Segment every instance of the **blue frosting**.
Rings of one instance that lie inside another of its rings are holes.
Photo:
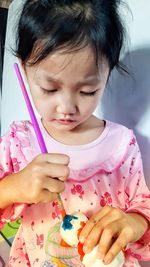
[[[74,227],[73,226],[71,222],[74,218],[74,220],[78,220],[78,217],[71,215],[65,215],[65,217],[64,217],[62,226],[63,230],[70,230]]]

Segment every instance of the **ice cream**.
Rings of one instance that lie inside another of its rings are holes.
[[[95,247],[90,253],[86,254],[83,252],[81,243],[79,243],[79,236],[81,231],[88,220],[88,218],[83,214],[78,212],[71,215],[67,215],[65,216],[60,228],[60,233],[62,238],[66,243],[72,247],[77,247],[81,260],[85,267],[106,267],[106,265],[104,265],[103,261],[97,258],[97,252],[98,246]],[[121,251],[110,264],[107,265],[107,267],[122,267],[124,263],[124,255],[122,251]]]

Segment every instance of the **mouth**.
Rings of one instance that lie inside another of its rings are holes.
[[[60,124],[67,125],[71,124],[75,122],[75,120],[67,119],[55,119],[52,121],[56,121],[55,122]]]

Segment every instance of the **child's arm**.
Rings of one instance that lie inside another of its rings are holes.
[[[68,177],[69,171],[68,167],[67,167],[69,160],[66,155],[58,154],[41,154],[43,155],[38,155],[35,159],[22,170],[19,172],[6,177],[0,182],[0,190],[1,200],[0,207],[1,209],[13,204],[14,203],[25,203],[29,204],[43,202],[48,202],[53,200],[57,198],[57,193],[64,191],[64,180]]]
[[[127,246],[127,251],[126,255],[136,258],[139,260],[150,260],[149,245],[150,247],[150,193],[145,183],[142,166],[141,155],[137,143],[131,145],[132,141],[128,148],[128,153],[122,168],[128,169],[128,177],[126,180],[125,192],[124,197],[125,197],[126,207],[125,212],[119,209],[107,206],[102,209],[99,213],[94,216],[88,221],[81,234],[79,238],[86,240],[84,245],[91,250],[95,245],[99,244],[100,258],[104,259],[108,263],[113,259],[120,250]],[[127,171],[126,175],[122,175],[127,177]],[[84,250],[87,252],[87,249]]]
[[[89,253],[99,242],[99,258],[104,260],[104,263],[109,264],[119,252],[121,250],[125,248],[130,243],[138,241],[144,234],[148,228],[148,222],[142,215],[135,213],[126,213],[121,210],[109,206],[105,206],[102,210],[92,217],[87,223],[82,232],[80,236],[80,241],[85,241],[83,249],[85,253]]]
[[[21,160],[18,154],[18,158],[14,158],[12,155],[12,151],[10,151],[11,144],[10,143],[11,138],[10,135],[6,135],[5,137],[0,140],[0,226],[2,227],[4,223],[8,221],[15,220],[21,213],[25,207],[24,203],[29,204],[43,202],[48,202],[53,200],[57,198],[57,193],[64,191],[64,182],[68,176],[69,172],[68,166],[69,160],[68,156],[60,154],[45,154],[39,155],[32,160],[26,167],[21,170],[15,165],[17,161]]]

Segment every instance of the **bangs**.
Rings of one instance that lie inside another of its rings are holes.
[[[108,62],[111,71],[115,67],[119,66],[119,58],[121,49],[123,44],[124,34],[124,29],[118,13],[117,6],[121,1],[109,1],[95,0],[91,1],[87,0],[73,0],[64,1],[57,0],[49,1],[51,0],[31,1],[27,0],[21,15],[18,27],[17,40],[17,47],[15,55],[20,58],[23,63],[31,65],[37,64],[48,56],[52,55],[55,51],[60,51],[60,53],[68,53],[78,51],[88,46],[91,47],[97,67],[99,65],[102,58],[105,58]]]

